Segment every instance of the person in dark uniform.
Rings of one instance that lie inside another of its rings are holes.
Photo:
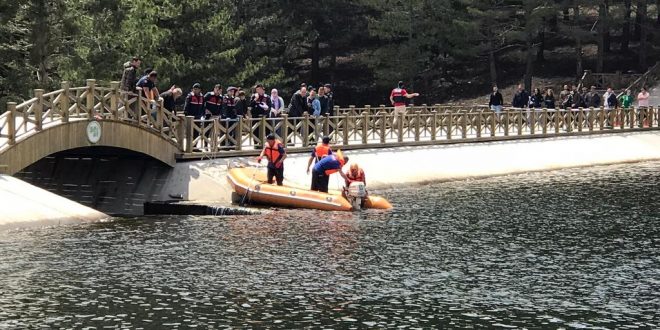
[[[274,134],[269,134],[266,139],[266,143],[260,155],[256,160],[259,164],[264,156],[268,158],[267,173],[267,183],[272,185],[274,177],[278,186],[283,186],[284,172],[283,162],[287,157],[284,145],[280,141],[276,139]]]
[[[195,83],[192,88],[192,90],[187,96],[185,102],[184,108],[184,112],[186,116],[192,116],[196,119],[201,119],[204,114],[204,98],[201,92],[201,86],[199,83]]]
[[[222,112],[222,116],[224,124],[230,136],[235,140],[238,135],[236,129],[236,124],[238,120],[236,110],[236,104],[238,99],[235,95],[237,88],[232,86],[227,88],[227,93],[224,97],[224,106]],[[226,146],[231,147],[237,145],[232,141],[230,139],[226,139]],[[232,130],[232,125],[234,127]]]
[[[260,84],[255,86],[255,94],[253,94],[250,101],[251,113],[251,117],[252,119],[251,124],[257,126],[253,131],[255,148],[260,148],[259,143],[260,133],[260,129],[258,125],[261,118],[269,116],[272,105],[270,97],[266,96],[264,86]],[[267,127],[266,131],[266,135],[271,133]]]
[[[205,107],[205,115],[207,118],[212,117],[220,118],[222,115],[222,110],[224,103],[224,97],[222,91],[223,89],[221,85],[218,84],[214,86],[213,91],[206,93],[204,97]]]

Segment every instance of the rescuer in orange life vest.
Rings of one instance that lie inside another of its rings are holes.
[[[275,135],[269,134],[266,139],[267,141],[260,155],[256,161],[260,163],[264,156],[268,157],[267,174],[267,179],[269,184],[273,184],[273,176],[275,179],[278,186],[283,186],[283,172],[284,174],[283,161],[287,157],[284,146],[279,140],[276,140]]]
[[[314,165],[312,172],[311,190],[313,191],[328,192],[329,176],[334,173],[338,173],[346,180],[348,179],[346,175],[342,170],[342,167],[349,161],[349,157],[344,157],[340,150],[337,153],[324,157]]]
[[[313,162],[318,162],[323,158],[327,156],[332,155],[332,149],[330,145],[330,138],[325,135],[322,139],[322,143],[317,145],[312,151],[311,155],[308,162],[307,170],[307,174],[311,173],[310,172],[310,168]]]

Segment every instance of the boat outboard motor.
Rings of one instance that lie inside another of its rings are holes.
[[[362,207],[367,196],[366,188],[364,182],[354,182],[350,184],[347,193],[347,199],[351,204],[354,210],[361,210]]]

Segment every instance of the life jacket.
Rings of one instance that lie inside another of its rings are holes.
[[[316,160],[318,161],[322,159],[325,156],[329,155],[329,152],[332,150],[330,146],[328,145],[322,144],[320,144],[315,147],[315,152]]]
[[[282,156],[282,155],[279,151],[279,147],[284,147],[282,143],[278,140],[275,140],[275,144],[271,147],[268,143],[266,144],[265,155],[269,160],[270,163],[275,164],[279,161]],[[281,168],[282,164],[280,164]]]
[[[213,115],[218,116],[221,114],[221,108],[223,104],[224,99],[222,95],[216,95],[213,93],[209,93],[207,97],[205,97],[206,99],[206,109],[208,109]]]
[[[191,92],[189,95],[190,97],[190,104],[193,105],[198,106],[202,106],[204,102],[204,100],[203,95],[199,94],[200,95],[195,95],[195,94]]]
[[[392,92],[391,94],[393,98],[395,105],[405,105],[406,101],[406,99],[404,95],[406,94],[404,89],[399,88],[395,88]]]
[[[342,153],[341,150],[339,150],[333,155],[329,157],[333,157],[338,161],[339,165],[339,168],[335,169],[330,169],[325,171],[326,176],[327,175],[330,175],[337,172],[341,170],[345,164],[346,163]]]
[[[355,181],[364,182],[365,180],[365,175],[363,170],[361,169],[359,169],[357,175],[355,176],[354,177],[352,171],[349,170],[347,174],[347,176],[351,181]]]
[[[224,103],[228,106],[235,106],[236,102],[236,97],[234,96],[225,95],[224,98]]]

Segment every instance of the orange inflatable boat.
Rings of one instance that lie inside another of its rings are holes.
[[[302,188],[284,185],[284,187],[266,183],[266,169],[257,167],[241,167],[235,165],[229,168],[227,177],[235,192],[239,202],[248,201],[260,204],[285,207],[315,209],[333,211],[350,211],[354,209],[351,204],[347,199],[342,196],[341,192],[333,191],[326,193],[317,192]],[[392,205],[384,198],[370,195],[364,201],[364,208],[377,209],[391,209]]]

